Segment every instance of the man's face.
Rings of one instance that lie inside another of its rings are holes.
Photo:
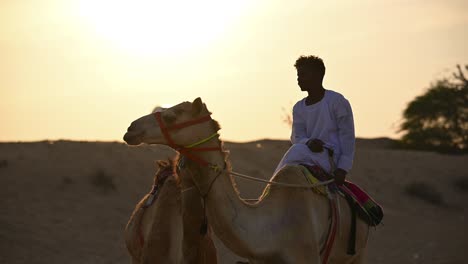
[[[320,84],[320,78],[319,78],[317,73],[312,70],[308,68],[298,68],[297,71],[297,78],[298,84],[302,91],[308,91],[313,88],[317,86],[317,84]]]

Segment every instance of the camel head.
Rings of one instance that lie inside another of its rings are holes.
[[[130,145],[138,145],[142,143],[153,144],[161,144],[168,145],[172,147],[189,145],[205,138],[211,134],[216,132],[217,129],[210,117],[210,113],[200,98],[196,98],[193,102],[184,102],[174,106],[142,117],[132,122],[124,136],[124,141]]]

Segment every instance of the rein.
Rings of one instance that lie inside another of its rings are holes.
[[[314,184],[305,184],[307,185],[299,184],[291,184],[278,182],[266,180],[263,180],[263,179],[250,176],[234,172],[230,172],[231,175],[253,181],[261,182],[273,185],[295,188],[306,188],[306,189],[310,188],[314,188],[330,184],[335,181],[332,179]]]

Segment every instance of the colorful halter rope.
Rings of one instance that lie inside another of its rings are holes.
[[[175,143],[171,137],[168,131],[176,130],[192,126],[193,125],[205,122],[212,120],[210,114],[191,120],[177,124],[166,126],[162,120],[161,116],[161,112],[155,112],[156,121],[157,121],[164,136],[167,141],[169,146],[177,150],[181,154],[203,166],[207,166],[211,164],[201,158],[194,155],[190,152],[220,151],[222,151],[221,147],[195,147],[205,143],[219,135],[217,132],[208,137],[199,141],[186,146],[182,146]]]

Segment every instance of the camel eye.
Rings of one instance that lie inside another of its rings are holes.
[[[174,111],[176,115],[180,115],[183,114],[184,111],[181,109],[175,109]]]
[[[162,117],[162,118],[166,124],[170,124],[174,122],[176,120],[176,116],[172,115],[165,115],[163,116]]]

